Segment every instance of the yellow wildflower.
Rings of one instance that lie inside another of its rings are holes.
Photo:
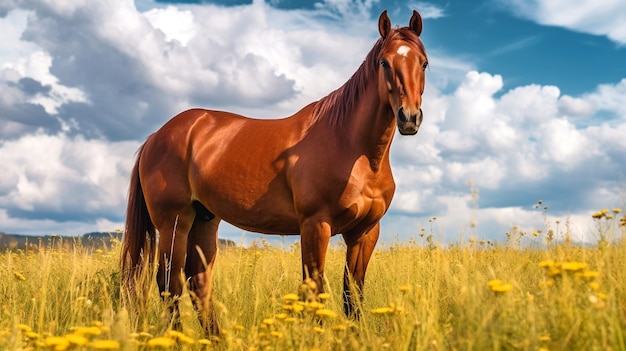
[[[592,290],[599,290],[600,287],[599,283],[595,282],[591,282],[590,281],[589,286]]]
[[[495,286],[503,284],[503,281],[499,279],[491,279],[493,280],[489,280],[487,284],[491,289],[494,285]]]
[[[103,332],[100,328],[96,326],[91,326],[93,327],[79,327],[74,330],[74,333],[80,335],[88,337],[98,336]]]
[[[513,287],[511,284],[507,283],[505,284],[504,284],[493,286],[492,285],[491,290],[497,293],[505,293],[513,289]]]
[[[317,326],[313,328],[313,331],[318,334],[320,334],[324,333],[324,329],[320,327],[317,327]]]
[[[316,301],[311,301],[308,305],[309,309],[316,310],[324,308],[324,304],[321,303]]]
[[[281,332],[275,331],[274,331],[270,332],[270,334],[271,336],[276,338],[279,339],[283,337],[283,333]]]
[[[573,262],[562,262],[561,264],[561,268],[565,271],[571,271],[573,272],[583,270],[587,268],[588,268],[588,264],[581,262],[571,261]]]
[[[574,275],[577,277],[579,277],[583,279],[587,279],[588,280],[596,278],[600,275],[599,272],[595,271],[586,271],[582,272],[579,272]]]
[[[97,340],[92,343],[92,347],[97,350],[116,350],[120,348],[120,344],[118,341],[114,340]]]
[[[198,342],[198,344],[207,346],[210,345],[211,345],[211,341],[207,339],[200,339],[196,342]]]
[[[292,302],[298,301],[299,299],[298,295],[297,294],[289,293],[291,294],[287,294],[282,297],[283,302],[287,303]]]
[[[389,307],[380,307],[382,308],[377,308],[370,311],[371,313],[376,314],[388,314],[393,313],[393,309]]]
[[[329,319],[336,318],[338,314],[328,309],[319,309],[314,313],[319,316],[325,318],[331,318]]]
[[[404,293],[407,292],[411,291],[411,286],[409,285],[402,285],[399,287],[399,291]]]
[[[339,331],[343,331],[347,330],[347,329],[346,325],[342,324],[339,324],[334,326],[333,325],[332,330]]]
[[[44,341],[44,345],[48,347],[50,347],[55,351],[63,351],[69,348],[70,344],[70,343],[66,338],[62,337],[54,336],[49,336],[51,337],[47,337]]]
[[[183,333],[178,331],[173,330],[169,330],[166,332],[166,336],[170,337],[182,343],[187,344],[193,344],[194,340]]]
[[[617,208],[613,208],[612,211],[614,214],[619,214],[621,211],[621,209]]]
[[[170,348],[174,346],[176,341],[172,339],[167,337],[157,337],[148,341],[147,344],[148,347],[153,347]]]
[[[487,282],[488,285],[490,289],[494,292],[499,293],[505,293],[513,289],[512,285],[508,283],[504,283],[504,282],[498,279],[494,279]]]
[[[546,268],[547,268],[551,267],[555,265],[555,262],[552,260],[544,260],[539,262],[539,267]]]
[[[72,344],[78,346],[83,346],[87,344],[88,343],[88,339],[81,335],[73,334],[69,334],[64,337]]]
[[[273,318],[267,318],[263,320],[262,323],[269,326],[273,325],[275,321]]]
[[[14,271],[14,275],[18,280],[25,281],[26,279],[26,277],[21,273],[16,271],[15,273]]]
[[[39,339],[40,337],[40,335],[38,333],[31,331],[25,334],[26,337],[32,340]]]
[[[328,293],[321,293],[317,296],[320,300],[324,301],[329,299],[330,298],[330,294]]]
[[[30,332],[32,330],[31,327],[25,324],[18,324],[17,329],[23,332]]]

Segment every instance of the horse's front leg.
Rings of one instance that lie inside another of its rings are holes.
[[[378,240],[380,226],[378,222],[370,229],[364,233],[349,232],[342,235],[347,245],[346,264],[344,274],[344,285],[343,289],[344,305],[344,311],[346,316],[359,319],[361,313],[354,296],[353,293],[357,294],[359,299],[358,304],[362,301],[363,296],[362,292],[364,284],[366,272],[370,258]],[[355,291],[352,289],[354,281],[354,287]]]
[[[301,236],[301,251],[302,259],[303,279],[306,283],[310,281],[314,282],[314,287],[309,286],[306,293],[311,293],[316,295],[324,291],[323,282],[323,278],[326,254],[331,234],[331,228],[329,222],[310,218],[303,221],[300,226]]]

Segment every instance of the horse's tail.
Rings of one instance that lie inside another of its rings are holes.
[[[153,262],[156,239],[155,227],[150,218],[147,207],[141,184],[139,172],[139,162],[144,149],[145,144],[139,149],[136,162],[133,168],[131,175],[126,216],[125,231],[123,236],[121,264],[123,281],[127,288],[132,291],[143,270]]]

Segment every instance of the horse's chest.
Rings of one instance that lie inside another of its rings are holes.
[[[355,177],[351,177],[342,196],[338,202],[338,212],[337,221],[340,223],[341,231],[350,230],[359,230],[359,228],[368,228],[380,220],[387,210],[390,204],[393,194],[394,188],[393,183],[385,182],[377,178],[359,179]]]

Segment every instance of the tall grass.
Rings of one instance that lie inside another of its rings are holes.
[[[183,333],[172,331],[167,319],[167,306],[162,305],[155,283],[151,284],[148,296],[140,308],[126,309],[120,305],[119,246],[91,252],[77,244],[72,251],[51,243],[41,245],[39,250],[0,253],[0,350],[75,350],[112,349],[135,350],[166,349],[271,350],[508,350],[626,350],[626,244],[622,239],[625,229],[609,210],[596,216],[598,244],[586,247],[570,243],[566,233],[510,232],[507,242],[500,244],[475,240],[451,245],[439,244],[423,232],[407,242],[382,245],[375,251],[367,275],[362,319],[355,321],[343,318],[341,292],[345,248],[340,242],[329,249],[326,272],[328,296],[321,296],[321,303],[307,303],[293,300],[301,283],[299,244],[278,248],[263,242],[247,248],[227,248],[220,251],[216,263],[214,300],[224,334],[219,338],[204,339],[188,297],[181,298]]]

